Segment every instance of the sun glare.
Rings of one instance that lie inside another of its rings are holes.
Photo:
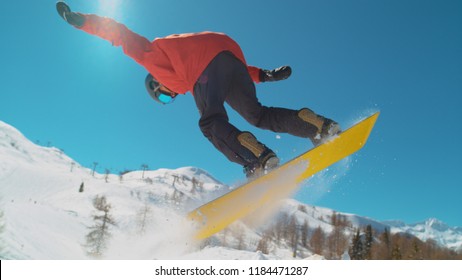
[[[104,16],[112,17],[116,17],[118,16],[120,12],[120,7],[123,5],[121,5],[124,0],[98,0],[99,4],[100,13],[106,15]]]

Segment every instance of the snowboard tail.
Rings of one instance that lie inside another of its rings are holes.
[[[208,237],[220,231],[235,221],[244,217],[253,212],[264,205],[289,196],[294,192],[303,181],[320,171],[361,149],[365,144],[379,115],[379,111],[353,126],[327,142],[316,147],[304,153],[267,174],[252,181],[248,182],[224,195],[217,198],[195,209],[188,214],[188,218],[194,222],[196,226],[195,238],[200,240]]]

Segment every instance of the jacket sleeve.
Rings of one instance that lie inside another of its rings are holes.
[[[80,29],[90,34],[95,35],[112,43],[113,46],[122,46],[124,53],[139,63],[143,61],[144,53],[150,50],[150,41],[144,37],[130,30],[124,25],[110,18],[89,14],[80,14],[85,17],[85,24]]]
[[[253,66],[247,66],[248,71],[252,79],[255,83],[260,83],[260,68]]]

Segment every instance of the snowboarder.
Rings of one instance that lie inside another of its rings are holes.
[[[335,121],[316,114],[308,108],[296,110],[263,106],[257,99],[255,83],[284,80],[291,76],[291,68],[287,65],[270,71],[247,65],[241,47],[232,39],[223,33],[208,32],[177,34],[155,39],[151,41],[131,31],[124,25],[112,19],[95,15],[72,12],[68,5],[59,1],[56,5],[59,14],[66,22],[79,29],[107,40],[115,46],[122,46],[124,53],[146,68],[149,73],[145,80],[146,88],[151,97],[159,103],[166,104],[172,103],[179,94],[192,93],[200,113],[199,126],[205,137],[231,161],[242,165],[247,177],[256,177],[279,165],[279,160],[274,152],[256,139],[252,133],[241,131],[230,123],[224,106],[225,102],[229,105],[251,124],[260,128],[310,139],[314,145],[318,145],[330,137],[340,132],[340,127]]]

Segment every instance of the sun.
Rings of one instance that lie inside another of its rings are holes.
[[[121,5],[124,0],[98,0],[99,4],[99,12],[104,15],[113,18],[118,16],[119,14]]]

